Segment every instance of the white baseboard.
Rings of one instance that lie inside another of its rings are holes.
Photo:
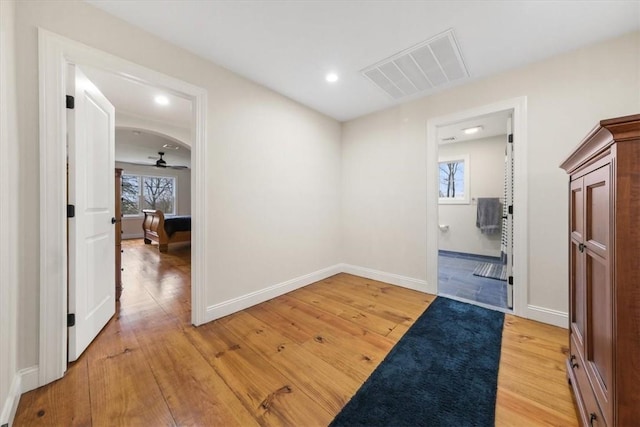
[[[21,395],[38,387],[38,366],[33,366],[33,367],[22,369],[15,374],[10,386],[9,393],[2,407],[2,411],[0,413],[0,425],[8,424],[12,425],[17,410]]]
[[[428,292],[428,288],[426,280],[422,280],[396,274],[376,270],[364,267],[356,266],[348,264],[341,264],[341,270],[342,272],[375,280],[423,292]]]
[[[21,393],[20,390],[20,377],[17,372],[14,376],[10,386],[8,396],[3,404],[2,411],[0,414],[0,424],[7,424],[11,425],[14,419],[18,405]]]
[[[527,305],[527,318],[533,320],[552,325],[568,329],[568,313],[546,308],[532,305]]]
[[[143,238],[143,233],[132,233],[130,234],[122,234],[122,237],[120,237],[124,240],[133,239],[139,239]]]
[[[342,272],[340,263],[339,264],[302,276],[253,292],[207,307],[205,318],[205,323],[234,313],[300,288]]]
[[[40,386],[39,381],[39,369],[38,365],[34,365],[34,366],[20,370],[18,373],[21,378],[21,393],[25,393],[32,390],[36,389]]]

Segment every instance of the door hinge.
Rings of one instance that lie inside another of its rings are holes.
[[[67,207],[67,217],[70,218],[74,218],[75,216],[75,206],[71,204],[68,204]]]
[[[75,100],[73,96],[69,95],[66,95],[66,108],[69,109],[74,109],[75,104]]]
[[[514,215],[513,214],[513,205],[509,205],[508,208],[508,214]]]
[[[509,143],[513,143],[513,134],[509,134],[508,137],[508,141]]]
[[[508,279],[508,283],[509,285],[513,285],[514,280],[513,277],[514,276],[509,276]]]
[[[75,326],[75,314],[73,313],[68,313],[67,318],[67,327],[71,327]]]

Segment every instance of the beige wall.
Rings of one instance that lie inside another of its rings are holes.
[[[16,17],[17,57],[20,139],[19,144],[20,216],[19,280],[21,288],[19,307],[20,342],[18,351],[20,368],[38,364],[39,216],[38,73],[37,26],[206,89],[208,94],[207,135],[208,196],[210,208],[207,219],[209,235],[202,237],[208,246],[210,276],[206,282],[207,305],[214,305],[339,263],[339,229],[340,123],[322,115],[148,34],[83,2],[73,1],[24,1],[17,4]]]
[[[467,155],[469,159],[468,167],[470,182],[469,204],[439,204],[439,224],[448,226],[448,231],[440,231],[439,240],[439,249],[443,250],[476,254],[496,257],[500,256],[501,233],[482,234],[476,226],[477,208],[477,197],[504,197],[504,164],[507,135],[439,145],[439,157],[452,157]]]
[[[16,224],[19,220],[15,198],[18,192],[16,170],[16,143],[17,137],[15,79],[14,20],[15,14],[15,1],[0,1],[0,273],[0,425],[10,421],[16,390],[11,390],[11,386],[17,380],[16,357],[16,337],[17,333],[16,314],[16,295],[20,291],[16,278],[17,248],[17,239]]]
[[[426,200],[426,124],[429,119],[520,96],[527,96],[528,148],[526,159],[528,170],[528,213],[529,287],[528,304],[562,312],[568,310],[567,283],[567,176],[557,166],[600,119],[640,112],[640,33],[634,33],[460,87],[348,122],[343,125],[342,207],[344,262],[423,280],[427,279],[426,242],[439,237],[426,234],[426,207],[436,200]]]
[[[123,169],[123,174],[128,174],[151,176],[157,176],[174,177],[176,180],[176,215],[187,215],[191,214],[191,171],[187,169],[160,169],[153,167],[147,167],[128,163],[116,162],[115,167]],[[142,238],[142,227],[143,215],[136,217],[126,217],[122,219],[123,239]]]

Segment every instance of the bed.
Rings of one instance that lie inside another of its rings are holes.
[[[144,215],[143,226],[144,240],[145,244],[150,244],[155,241],[159,246],[159,252],[167,252],[169,243],[191,242],[191,216],[173,216],[165,218],[164,213],[160,210],[152,210],[143,210]]]

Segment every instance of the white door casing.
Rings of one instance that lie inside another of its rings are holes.
[[[514,189],[513,202],[518,208],[518,214],[512,218],[513,232],[514,236],[512,249],[513,255],[515,289],[513,295],[513,314],[527,318],[539,318],[539,313],[531,309],[528,303],[528,209],[527,164],[526,160],[527,144],[527,98],[523,96],[517,98],[509,99],[477,107],[447,115],[427,119],[426,134],[427,162],[427,199],[426,214],[427,281],[426,292],[437,294],[438,282],[438,240],[435,236],[439,235],[438,222],[438,202],[432,202],[438,200],[438,153],[437,128],[475,117],[487,115],[498,112],[513,111],[512,118],[513,134],[517,137],[517,146],[514,150],[523,155],[514,154]]]
[[[207,166],[206,124],[207,112],[207,91],[202,88],[158,72],[48,31],[38,27],[39,71],[39,126],[40,142],[39,147],[40,181],[40,249],[39,256],[40,278],[39,295],[40,303],[38,339],[39,353],[37,372],[38,376],[37,386],[41,386],[63,377],[67,367],[68,330],[67,325],[67,198],[66,185],[67,165],[65,105],[67,64],[77,64],[91,66],[136,81],[154,86],[191,100],[192,106],[191,148],[192,152],[192,233],[191,318],[194,325],[205,323],[207,309],[205,287],[209,277],[207,251],[208,222],[203,220],[210,211],[206,185],[211,168]]]
[[[68,190],[69,205],[75,205],[75,216],[68,219],[69,241],[68,253],[69,259],[69,312],[75,314],[75,325],[70,327],[68,333],[69,341],[68,360],[73,361],[77,359],[115,313],[115,228],[113,223],[115,208],[114,196],[115,192],[113,173],[115,165],[114,155],[115,111],[114,107],[84,74],[79,67],[70,65],[69,72],[74,84],[74,108],[67,111],[69,183]]]
[[[506,233],[507,239],[506,249],[507,259],[507,276],[508,280],[507,285],[507,307],[513,309],[513,280],[510,279],[514,276],[513,269],[513,211],[511,213],[507,213],[507,229]],[[512,118],[510,117],[507,121],[507,135],[510,135],[512,139],[511,143],[507,142],[507,150],[505,170],[506,176],[507,187],[505,204],[508,206],[513,206],[513,196],[514,192],[513,187],[514,183],[513,182],[513,145],[514,141],[512,125]]]

